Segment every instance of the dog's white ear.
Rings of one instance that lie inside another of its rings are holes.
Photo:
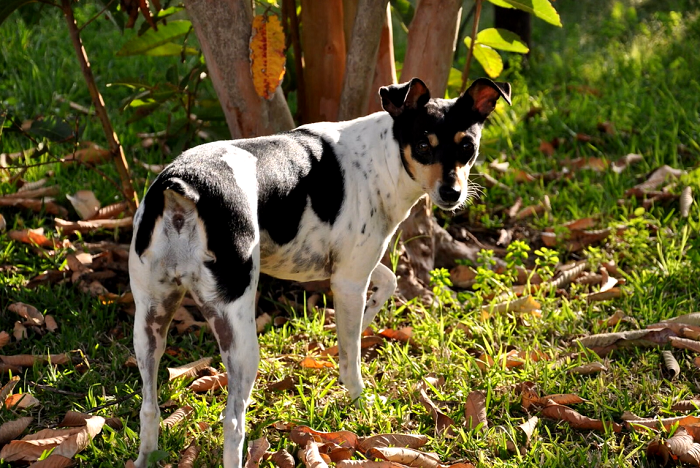
[[[425,106],[430,98],[430,93],[427,87],[423,81],[417,78],[412,78],[409,82],[396,85],[392,85],[380,88],[379,92],[382,102],[383,109],[389,113],[392,117],[396,117],[402,113],[405,109],[416,109]]]
[[[472,110],[477,111],[485,118],[495,109],[496,103],[499,97],[503,97],[509,105],[511,102],[511,87],[510,83],[502,82],[494,82],[486,78],[479,78],[472,83],[463,96],[470,96],[473,101]]]

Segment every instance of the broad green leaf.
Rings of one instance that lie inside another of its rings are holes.
[[[495,78],[499,76],[503,69],[503,63],[502,59],[496,50],[492,49],[492,48],[477,42],[474,47],[473,56],[482,66],[484,70],[491,78]],[[471,44],[471,39],[468,35],[464,40],[465,44],[469,48]]]
[[[43,120],[34,120],[27,133],[37,136],[46,138],[52,141],[65,141],[75,137],[73,129],[68,123],[54,116],[43,118]]]
[[[181,6],[177,6],[175,7],[170,7],[164,10],[161,10],[151,17],[156,24],[161,20],[181,11],[185,8]],[[140,36],[146,32],[151,26],[148,21],[144,21],[138,31],[137,35]]]
[[[125,56],[143,54],[165,44],[169,43],[174,39],[188,33],[192,26],[191,22],[186,20],[169,21],[167,25],[161,25],[157,31],[150,29],[141,36],[134,37],[122,46],[122,48],[117,52],[116,56]]]
[[[495,49],[511,52],[521,53],[524,54],[529,52],[529,49],[525,43],[517,34],[505,29],[495,28],[491,28],[480,31],[477,35],[477,43],[485,45]]]
[[[549,0],[488,0],[492,3],[498,6],[506,8],[515,8],[530,13],[539,18],[553,25],[561,27],[562,25],[559,15]]]
[[[152,56],[179,56],[182,52],[182,46],[175,43],[170,42],[149,50],[143,53],[143,55]],[[191,47],[185,47],[185,54],[190,55],[197,55],[199,52],[195,49]]]
[[[2,0],[0,3],[0,24],[2,24],[7,18],[12,13],[21,6],[26,4],[31,3],[36,0]]]
[[[407,0],[391,0],[391,5],[398,14],[406,27],[408,27],[412,20],[415,13],[415,10],[412,4]]]

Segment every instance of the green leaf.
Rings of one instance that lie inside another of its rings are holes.
[[[40,137],[46,138],[52,141],[65,141],[74,138],[75,136],[73,129],[68,123],[54,116],[43,118],[43,120],[34,120],[27,133]]]
[[[150,29],[141,36],[134,37],[122,46],[122,48],[117,52],[116,56],[126,56],[144,54],[147,52],[169,43],[174,39],[188,33],[192,26],[191,22],[187,20],[170,21],[167,25],[161,25],[157,31]]]
[[[526,54],[530,51],[526,44],[517,34],[505,29],[495,28],[491,28],[480,31],[477,35],[477,43],[485,45],[495,49],[511,52]]]
[[[415,13],[415,10],[412,4],[407,0],[391,0],[391,5],[398,14],[406,27],[408,27],[412,20]]]
[[[559,15],[549,0],[488,0],[495,5],[506,8],[515,8],[530,13],[539,18],[553,25],[561,27],[562,25]]]
[[[2,0],[0,3],[0,25],[8,18],[10,14],[23,5],[30,3],[36,0]]]
[[[143,53],[143,55],[152,56],[179,56],[182,52],[183,46],[172,42],[170,42],[149,50]],[[199,52],[195,49],[191,47],[185,47],[185,54],[190,55],[197,55]]]
[[[496,50],[492,49],[492,48],[477,42],[474,47],[473,52],[473,56],[482,66],[484,70],[491,78],[495,78],[499,76],[503,69],[503,63],[502,59]],[[468,35],[464,40],[465,44],[469,48],[471,44],[471,39]]]

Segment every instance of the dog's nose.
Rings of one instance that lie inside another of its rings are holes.
[[[452,185],[448,185],[444,184],[439,189],[439,194],[443,201],[449,203],[453,203],[458,201],[460,197],[461,193],[459,187]]]

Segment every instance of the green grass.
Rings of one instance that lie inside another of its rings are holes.
[[[595,215],[600,228],[632,225],[635,233],[582,252],[558,251],[562,262],[587,258],[593,263],[614,258],[625,273],[624,298],[590,305],[580,298],[581,287],[571,288],[569,297],[539,293],[543,316],[525,321],[509,314],[482,321],[476,296],[467,294],[464,304],[447,298],[433,307],[413,302],[404,307],[390,303],[374,324],[375,328],[412,325],[418,348],[387,341],[374,359],[363,362],[363,375],[373,401],[360,408],[350,405],[346,392],[337,382],[337,370],[305,370],[296,365],[312,341],[335,345],[335,332],[325,329],[322,313],[283,309],[290,322],[262,333],[260,373],[248,414],[248,437],[267,436],[273,447],[297,452],[287,435],[269,427],[277,420],[309,425],[318,430],[351,430],[362,436],[386,432],[420,432],[431,436],[427,449],[438,453],[444,462],[465,459],[484,467],[653,466],[644,453],[653,434],[624,432],[620,434],[573,430],[565,423],[541,419],[527,451],[521,455],[507,451],[507,440],[523,440],[516,427],[529,418],[512,386],[529,380],[538,383],[541,394],[576,393],[588,401],[574,407],[585,416],[618,421],[626,410],[642,416],[670,416],[673,402],[696,395],[699,376],[690,352],[674,351],[682,372],[674,382],[664,378],[660,348],[620,350],[603,359],[589,352],[567,358],[577,336],[612,331],[598,323],[619,308],[642,327],[662,319],[700,310],[700,241],[697,235],[700,211],[694,203],[688,220],[680,217],[676,200],[640,211],[640,204],[623,193],[664,163],[687,171],[673,191],[689,185],[700,194],[699,143],[700,12],[693,2],[594,2],[556,2],[565,26],[562,30],[534,21],[533,52],[525,66],[514,60],[501,79],[513,82],[513,106],[498,111],[485,131],[483,152],[487,163],[504,152],[511,167],[538,174],[559,169],[566,159],[595,156],[613,160],[632,152],[642,154],[645,160],[620,174],[578,170],[569,178],[516,184],[511,173],[499,177],[511,190],[490,189],[462,215],[442,220],[448,225],[464,225],[488,244],[495,244],[499,226],[512,226],[504,213],[520,196],[526,206],[550,196],[552,211],[517,224],[516,235],[538,249],[540,229]],[[25,369],[18,388],[36,394],[43,406],[26,412],[36,417],[30,431],[53,426],[67,410],[89,410],[140,390],[138,370],[122,366],[131,351],[132,318],[123,310],[81,293],[70,283],[28,290],[22,286],[40,271],[62,267],[67,251],[48,257],[1,234],[0,266],[14,266],[0,273],[0,330],[11,331],[16,317],[5,309],[10,302],[23,301],[57,317],[59,332],[12,343],[2,349],[4,354],[74,352],[86,356],[91,368],[82,374],[74,365]],[[0,30],[0,100],[20,120],[56,114],[84,127],[81,139],[105,144],[98,122],[73,113],[55,94],[87,106],[90,102],[61,18],[51,12],[36,26],[27,26],[14,15]],[[225,389],[196,396],[180,381],[166,383],[166,369],[210,355],[218,369],[223,370],[212,336],[188,334],[169,338],[178,355],[165,355],[159,373],[161,402],[171,399],[196,409],[187,422],[161,434],[160,442],[173,464],[190,439],[203,446],[198,466],[219,466],[221,459],[222,430],[218,420],[225,403]],[[125,76],[158,82],[175,60],[164,58],[117,58],[112,52],[129,38],[100,22],[84,30],[84,41],[111,116],[129,156],[157,164],[169,161],[159,150],[141,148],[137,132],[159,131],[168,121],[167,111],[157,112],[138,124],[127,124],[130,114],[117,112],[128,90],[105,85]],[[106,428],[78,458],[80,466],[115,466],[137,455],[139,395],[95,412],[124,419],[123,432]],[[34,181],[50,171],[63,192],[58,201],[68,206],[64,196],[89,186],[105,205],[118,197],[115,187],[86,167],[53,164],[30,169],[23,178]],[[445,377],[445,385],[432,394],[434,401],[457,423],[459,435],[452,440],[434,436],[434,423],[412,389],[430,372]],[[478,367],[475,358],[484,350],[497,359],[510,349],[539,350],[552,358],[511,369]],[[484,433],[464,430],[464,401],[474,389],[487,391],[489,429]],[[53,226],[49,217],[23,211],[2,209],[9,228]],[[568,368],[601,359],[609,370],[592,376],[569,375]],[[1,152],[14,152],[31,147],[30,141],[5,132]],[[276,282],[263,288],[262,307],[273,310],[281,288]],[[267,392],[266,385],[294,375],[296,387],[288,392]],[[138,193],[143,193],[153,175],[133,165]],[[552,157],[541,155],[539,144],[557,138],[565,139]],[[68,144],[51,144],[51,154],[58,157],[73,150]],[[597,123],[611,121],[617,131],[611,136],[598,132]],[[128,243],[129,233],[106,233],[98,237]],[[95,7],[78,8],[79,23],[86,20]],[[16,418],[14,412],[0,408],[0,423]],[[35,383],[82,395],[66,395],[37,387]],[[582,144],[573,137],[580,132],[595,138]],[[0,193],[14,192],[17,188],[3,180]],[[543,111],[528,120],[524,116],[535,105]],[[616,325],[615,331],[636,328],[635,322]],[[202,432],[195,423],[205,421],[212,428]],[[112,177],[115,171],[103,164],[100,169]],[[193,63],[177,65],[180,75]],[[681,250],[684,229],[690,236]],[[584,85],[597,93],[580,92]]]

